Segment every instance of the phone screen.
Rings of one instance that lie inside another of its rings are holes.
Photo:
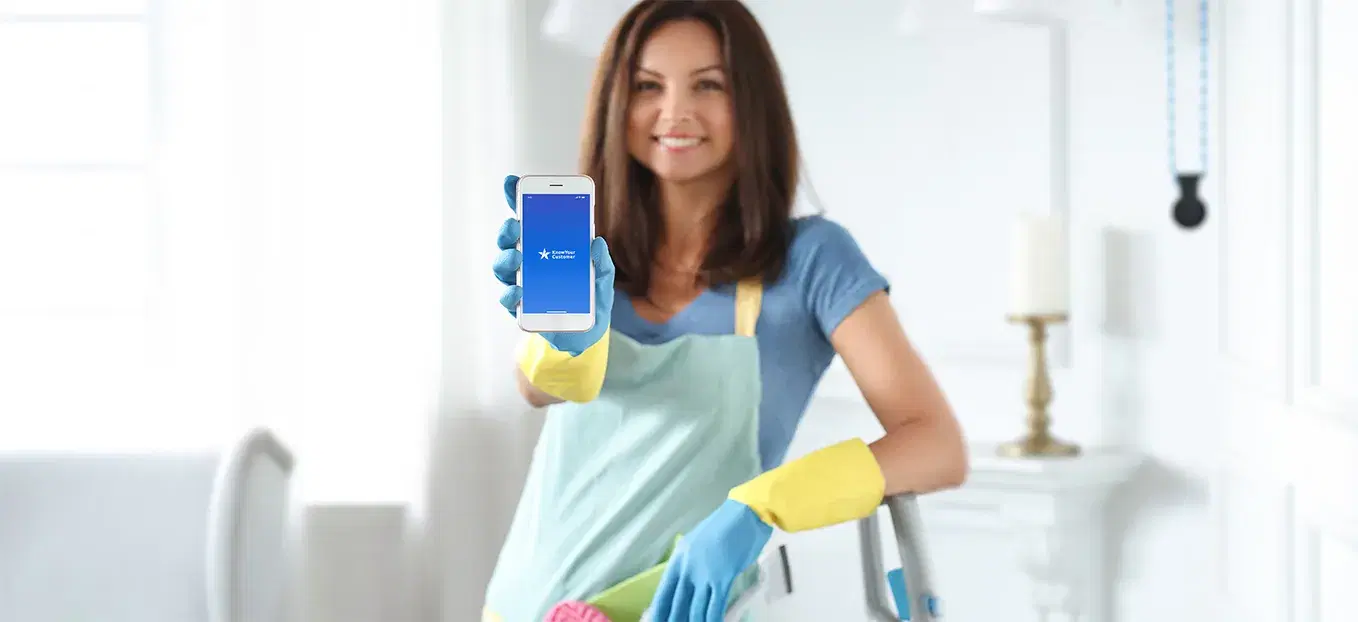
[[[523,262],[521,273],[523,291],[522,312],[526,314],[590,314],[592,287],[590,250],[592,225],[589,194],[525,194],[522,199],[522,244]]]

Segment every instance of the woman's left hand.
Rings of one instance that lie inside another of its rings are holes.
[[[651,621],[656,622],[720,622],[724,620],[732,585],[743,572],[755,564],[772,535],[773,529],[745,504],[728,499],[718,509],[697,525],[691,533],[683,537],[668,564],[652,604]]]

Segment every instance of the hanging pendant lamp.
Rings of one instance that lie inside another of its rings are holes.
[[[541,33],[544,39],[567,47],[576,52],[591,58],[596,57],[601,51],[611,30],[633,4],[635,0],[552,0],[541,26]]]
[[[969,21],[973,16],[972,4],[963,0],[905,0],[896,22],[897,31],[908,36],[915,36],[951,27]]]
[[[1069,0],[975,0],[973,4],[974,12],[980,16],[1003,21],[1033,24],[1051,24],[1065,21],[1076,8]]]
[[[926,10],[923,6],[925,0],[906,0],[897,22],[898,29],[902,34],[911,35],[918,35],[926,30],[929,22],[929,17]]]

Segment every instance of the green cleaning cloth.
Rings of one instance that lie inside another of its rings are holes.
[[[675,541],[660,563],[608,589],[587,602],[609,618],[610,622],[640,622],[642,616],[649,607],[657,590],[667,564],[679,542],[679,536]]]

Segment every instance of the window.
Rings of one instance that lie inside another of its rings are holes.
[[[0,210],[0,313],[34,313],[49,317],[74,312],[86,315],[144,311],[151,283],[154,215],[150,183],[159,96],[156,89],[154,0],[0,0]]]

